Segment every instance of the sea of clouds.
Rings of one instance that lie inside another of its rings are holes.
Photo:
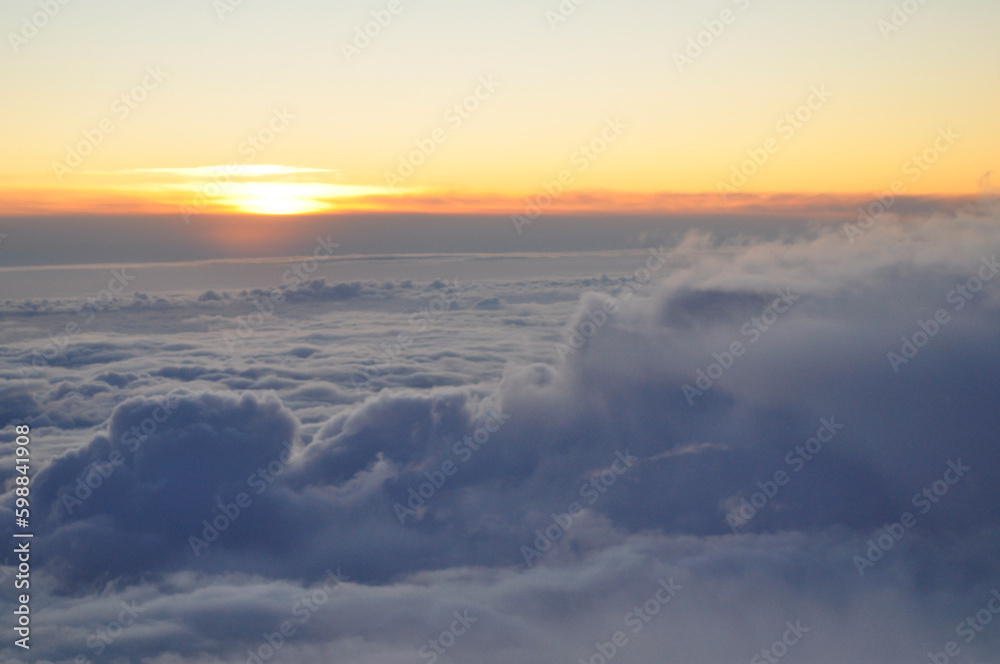
[[[96,267],[101,287],[83,295],[11,297],[0,302],[0,445],[4,542],[12,533],[14,425],[28,423],[33,435],[33,646],[29,654],[4,642],[0,657],[7,662],[330,662],[395,663],[712,662],[995,662],[1000,637],[1000,564],[1000,234],[994,212],[876,222],[852,242],[838,226],[770,236],[692,232],[670,245],[604,253],[354,257],[260,262],[252,283],[233,287],[219,266],[197,266],[204,288],[190,288],[192,266],[152,272],[145,268]],[[14,607],[10,557],[3,571],[4,607]]]

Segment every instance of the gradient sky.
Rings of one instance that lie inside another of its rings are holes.
[[[977,0],[0,0],[0,541],[31,541],[31,589],[21,586],[20,550],[0,561],[0,614],[31,621],[31,650],[0,640],[0,664],[272,664],[840,664],[999,664],[1000,602],[1000,162],[1000,1]],[[379,14],[388,25],[349,59],[342,48]]]
[[[897,31],[884,37],[877,24],[893,14],[892,2],[852,0],[836,3],[783,0],[697,3],[589,0],[553,29],[545,14],[558,8],[557,0],[399,0],[403,11],[349,63],[340,46],[388,2],[329,3],[316,0],[247,0],[221,18],[211,0],[139,4],[122,0],[71,2],[24,44],[10,41],[39,6],[32,0],[7,0],[0,13],[5,39],[0,66],[6,102],[0,109],[0,213],[175,210],[205,187],[207,168],[246,158],[239,146],[284,107],[296,118],[249,162],[261,170],[243,174],[206,211],[315,212],[312,201],[343,201],[339,207],[389,209],[432,206],[442,196],[461,196],[469,210],[513,208],[566,168],[574,174],[569,192],[601,192],[602,206],[627,194],[715,193],[750,150],[775,137],[781,147],[745,185],[745,193],[871,193],[903,178],[909,194],[974,195],[1000,155],[997,31],[1000,7],[994,0],[929,0]],[[389,189],[384,175],[438,126],[448,138],[402,185]],[[736,20],[681,72],[672,57],[726,8]],[[116,127],[61,183],[52,166],[107,117]],[[826,86],[833,96],[790,138],[776,132],[776,122],[808,99],[812,86]],[[944,126],[961,137],[916,181],[902,173],[907,160],[929,147]],[[628,127],[584,172],[572,164],[573,154],[617,117]],[[444,120],[447,109],[472,93],[484,75],[501,84],[459,128]],[[115,100],[141,82],[149,66],[168,74],[124,119],[111,110]]]

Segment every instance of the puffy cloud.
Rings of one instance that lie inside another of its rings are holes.
[[[387,361],[360,393],[350,390],[351,365],[370,350],[355,339],[367,334],[396,343],[413,310],[352,296],[344,311],[289,310],[290,328],[260,328],[239,363],[184,329],[175,345],[148,340],[143,348],[105,340],[99,367],[76,363],[102,386],[88,397],[112,399],[107,425],[38,472],[35,489],[38,546],[47,552],[40,570],[77,599],[51,598],[54,624],[87,624],[72,606],[106,601],[93,587],[148,599],[150,623],[117,642],[120,655],[239,660],[331,569],[341,567],[353,578],[284,651],[302,661],[414,661],[419,645],[448,627],[451,611],[473,607],[482,620],[449,654],[456,659],[544,661],[588,657],[656,587],[658,576],[675,576],[685,589],[652,630],[636,633],[619,661],[749,658],[781,636],[785,622],[800,619],[812,630],[795,655],[805,661],[893,661],[940,651],[966,613],[978,610],[997,581],[997,500],[996,395],[1000,386],[1000,297],[994,220],[966,218],[877,224],[852,243],[841,233],[814,231],[775,239],[686,237],[653,283],[641,278],[642,255],[628,279],[535,279],[471,285],[457,310],[444,312]],[[189,542],[242,491],[253,502],[196,556]],[[79,506],[59,497],[101,468],[117,452],[123,459]],[[515,316],[538,326],[528,345],[508,338]],[[967,646],[973,657],[990,653],[998,638],[985,631]],[[324,307],[341,299],[324,284],[307,285]],[[143,363],[144,349],[171,354],[172,362]],[[585,291],[572,306],[561,293],[572,284]],[[188,385],[162,402],[162,385]],[[139,388],[146,395],[122,401],[117,394]],[[206,391],[213,384],[245,393]],[[213,297],[197,306],[224,306]]]
[[[121,403],[112,414],[106,431],[84,446],[53,460],[37,477],[33,490],[35,513],[43,516],[37,536],[54,550],[47,560],[70,583],[85,583],[109,576],[129,575],[163,566],[172,567],[189,552],[188,536],[200,531],[201,520],[215,517],[218,501],[229,502],[234,494],[246,489],[248,480],[258,469],[284,457],[286,447],[295,444],[298,422],[275,398],[257,399],[250,395],[238,398],[225,394],[189,394],[178,392],[159,399],[139,397]]]

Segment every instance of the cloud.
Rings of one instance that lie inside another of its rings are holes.
[[[218,501],[246,488],[247,478],[282,455],[285,446],[295,442],[298,423],[275,398],[258,400],[248,395],[238,399],[229,395],[173,393],[162,399],[134,398],[115,407],[105,432],[82,448],[55,459],[37,478],[33,492],[38,513],[44,516],[38,536],[50,542],[57,552],[47,563],[61,571],[68,583],[88,583],[108,574],[123,576],[174,564],[188,548],[188,535],[197,532],[200,520],[212,517]]]
[[[534,663],[587,657],[619,630],[628,640],[617,653],[621,661],[688,661],[693,657],[746,661],[781,637],[789,621],[807,630],[794,650],[798,660],[829,663],[853,657],[874,661],[919,660],[954,636],[954,624],[985,605],[995,584],[976,582],[955,585],[954,574],[978,559],[979,552],[952,544],[939,548],[940,560],[921,552],[924,542],[908,547],[908,554],[886,562],[885,575],[864,580],[841,563],[849,549],[837,534],[781,534],[728,538],[667,538],[656,534],[614,539],[602,550],[567,564],[549,564],[524,571],[463,568],[414,574],[387,585],[358,584],[346,568],[329,570],[343,582],[321,581],[308,585],[235,574],[172,574],[155,583],[138,583],[96,596],[68,598],[44,608],[37,614],[39,657],[56,662],[70,661],[78,652],[94,657],[101,629],[117,619],[124,606],[134,607],[139,619],[101,652],[106,656],[169,661],[247,662],[247,651],[273,642],[285,622],[295,632],[280,641],[278,652],[283,659],[308,663],[332,661],[423,661],[419,650],[455,624],[455,611],[475,620],[447,653],[458,661],[504,662],[513,659]],[[965,648],[967,657],[989,658],[999,640],[989,627]],[[668,603],[656,605],[661,581],[678,589]],[[966,542],[996,552],[996,539],[981,537]],[[994,557],[988,571],[998,572]]]
[[[996,395],[1000,386],[1000,281],[991,270],[997,245],[994,221],[963,217],[902,225],[885,220],[852,244],[843,233],[822,232],[772,239],[686,237],[654,286],[621,279],[526,278],[475,284],[385,365],[368,391],[351,391],[349,366],[367,352],[358,335],[394,340],[409,325],[410,305],[433,297],[433,281],[402,306],[393,298],[412,289],[363,286],[346,300],[321,281],[295,290],[317,295],[285,316],[289,327],[261,328],[240,360],[226,358],[174,317],[175,339],[109,340],[49,369],[68,386],[82,387],[84,370],[101,385],[87,396],[106,400],[107,424],[77,434],[80,443],[38,470],[34,486],[40,576],[50,585],[52,620],[76,635],[89,619],[72,608],[143,597],[148,623],[114,644],[121,656],[239,660],[291,612],[295,598],[321,585],[328,570],[341,568],[352,578],[283,651],[300,661],[415,661],[420,645],[449,627],[451,612],[468,608],[481,620],[448,654],[458,661],[576,661],[623,628],[626,614],[654,594],[659,577],[674,577],[684,588],[651,629],[632,635],[620,661],[750,658],[779,638],[787,621],[802,620],[811,630],[795,654],[803,661],[896,661],[942,650],[963,617],[980,609],[1000,577],[997,503]],[[503,303],[503,316],[535,320],[539,331],[523,345],[482,301]],[[250,501],[210,542],[206,530],[244,492]],[[993,653],[999,637],[987,630],[966,645],[972,658]],[[62,498],[82,477],[100,485],[78,506]],[[52,385],[37,406],[53,429],[64,426],[49,409],[60,388]],[[224,300],[190,298],[186,307],[228,307]],[[908,339],[918,341],[902,366],[891,362]],[[50,655],[65,658],[80,637],[67,637]],[[101,470],[117,451],[123,461],[99,481]],[[574,304],[560,293],[574,287],[583,291]],[[192,548],[192,534],[209,546]]]

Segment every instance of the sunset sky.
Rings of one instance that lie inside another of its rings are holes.
[[[1000,642],[1000,72],[999,0],[0,0],[0,500],[2,664],[997,664]]]
[[[168,4],[102,0],[62,4],[50,19],[34,0],[8,0],[0,13],[6,41],[0,60],[6,102],[0,108],[0,214],[195,211],[287,214],[344,210],[413,210],[517,212],[563,172],[569,174],[551,209],[607,210],[624,200],[647,210],[721,206],[720,184],[771,139],[773,152],[737,190],[741,192],[871,196],[901,179],[908,195],[974,196],[988,186],[999,156],[1000,51],[994,47],[1000,7],[994,0],[914,1],[910,17],[887,2],[805,3],[793,0],[694,3],[588,0],[564,17],[557,1],[405,0],[361,3],[177,0]],[[911,159],[932,148],[941,131],[956,137],[927,169],[914,170]],[[366,46],[357,32],[380,16],[385,23]],[[698,204],[672,194],[704,194]],[[580,151],[594,140],[601,154]],[[782,120],[799,109],[801,123]]]

